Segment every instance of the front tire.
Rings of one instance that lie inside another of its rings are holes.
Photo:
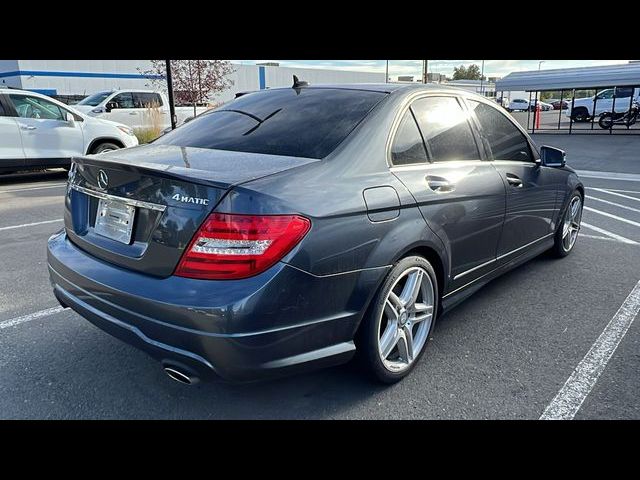
[[[574,191],[570,199],[562,220],[555,234],[555,242],[552,250],[555,256],[559,258],[566,257],[573,249],[579,233],[581,222],[583,206],[583,198],[579,191]]]
[[[580,108],[575,108],[571,115],[571,119],[575,122],[585,122],[589,120],[590,118],[588,111],[585,107],[578,107]]]
[[[389,384],[397,382],[409,374],[424,353],[429,336],[433,328],[438,307],[438,287],[434,269],[427,260],[419,256],[409,256],[399,261],[392,269],[373,301],[363,322],[361,340],[362,356],[366,368],[375,379],[383,383]]]
[[[92,152],[93,154],[97,154],[109,151],[120,149],[121,148],[117,145],[113,143],[105,142],[106,143],[101,143],[94,148]]]
[[[613,117],[611,113],[605,113],[600,116],[598,123],[599,125],[602,129],[607,129],[607,130],[611,128],[613,124]]]

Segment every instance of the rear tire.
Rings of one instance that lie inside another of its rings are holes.
[[[98,145],[93,149],[92,154],[97,154],[105,152],[110,151],[116,150],[122,148],[117,145],[113,143],[106,142],[98,144]]]
[[[390,272],[372,302],[364,319],[358,337],[362,363],[370,375],[379,382],[391,384],[399,381],[411,372],[425,351],[429,337],[433,329],[439,301],[438,287],[434,269],[427,260],[419,256],[409,256],[399,261]]]
[[[563,258],[570,254],[576,242],[580,228],[582,215],[583,201],[582,195],[577,190],[572,193],[561,221],[557,228],[554,245],[552,249],[553,254],[558,258]]]

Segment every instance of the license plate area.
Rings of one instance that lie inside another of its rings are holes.
[[[125,244],[130,244],[132,233],[135,214],[135,207],[120,201],[108,199],[99,199],[96,215],[95,227],[94,228],[95,233],[100,235]]]

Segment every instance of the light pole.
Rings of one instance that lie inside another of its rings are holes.
[[[168,91],[168,97],[170,113],[171,126],[172,130],[176,128],[176,119],[174,102],[172,76],[170,60],[165,60],[166,68],[166,76]]]
[[[543,61],[539,61],[539,65],[538,70],[540,70],[542,62],[543,63],[545,63],[544,59]]]
[[[480,94],[484,96],[484,60],[482,60],[481,75]]]
[[[389,61],[387,59],[386,62],[386,70],[385,83],[388,83],[389,74],[388,69],[389,65]]]

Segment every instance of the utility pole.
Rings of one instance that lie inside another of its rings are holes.
[[[484,60],[482,60],[481,75],[480,94],[484,96]]]
[[[171,126],[172,130],[176,128],[176,119],[174,102],[172,78],[170,60],[165,60],[166,64],[166,73],[168,92],[169,107],[170,109]]]
[[[386,62],[386,68],[385,83],[388,83],[389,73],[388,69],[389,65],[389,61],[387,59]]]

